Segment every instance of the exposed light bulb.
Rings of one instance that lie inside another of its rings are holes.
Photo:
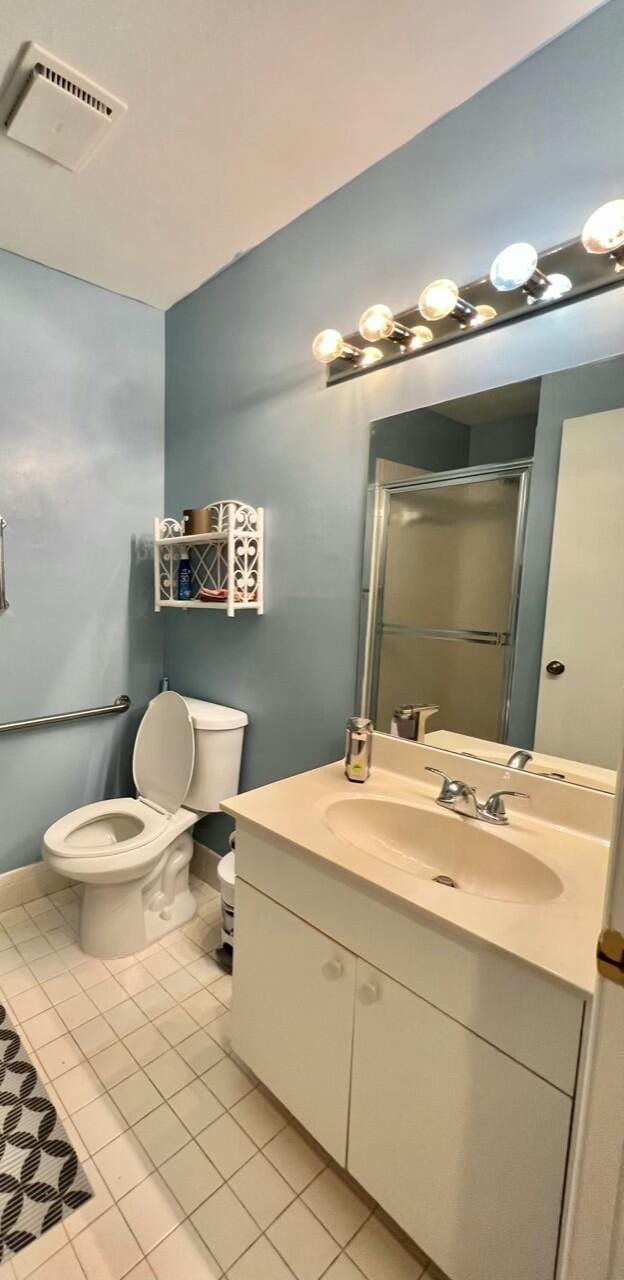
[[[433,340],[433,331],[427,326],[419,325],[412,328],[411,335],[407,345],[410,350],[417,350],[422,348]]]
[[[459,291],[457,285],[452,280],[443,278],[433,281],[422,290],[419,300],[419,310],[425,319],[431,321],[442,319],[452,313],[455,308],[459,298]]]
[[[315,359],[324,364],[329,364],[339,358],[350,360],[356,360],[361,354],[361,350],[345,342],[340,332],[334,329],[325,329],[316,336],[311,347]]]
[[[533,304],[536,302],[553,302],[572,289],[572,282],[569,277],[561,273],[552,273],[546,277],[547,284],[545,289],[538,296],[530,296],[526,299],[529,304]]]
[[[593,254],[613,253],[624,246],[624,199],[616,199],[601,206],[593,212],[584,225],[582,233],[582,242],[587,252]]]
[[[365,340],[373,342],[391,337],[395,326],[394,316],[390,308],[384,304],[375,304],[367,309],[360,318],[359,327],[360,333]]]
[[[511,291],[521,287],[527,283],[536,271],[538,256],[536,249],[530,244],[526,242],[518,242],[508,246],[497,255],[492,264],[490,271],[490,279],[496,290],[504,292]]]
[[[368,346],[361,350],[359,354],[359,358],[357,362],[359,367],[367,367],[376,363],[383,358],[383,353],[377,348],[373,346]]]
[[[476,314],[471,321],[471,327],[479,327],[493,319],[497,316],[497,312],[495,308],[488,304],[479,304],[476,308]]]

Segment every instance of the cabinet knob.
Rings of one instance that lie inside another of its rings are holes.
[[[552,676],[561,676],[565,671],[565,664],[558,660],[551,660],[546,666],[546,672]]]
[[[341,978],[344,970],[342,961],[336,958],[332,958],[324,963],[322,967],[322,973],[329,981],[335,981]]]
[[[360,1002],[365,1005],[371,1005],[377,1002],[380,998],[380,988],[375,982],[370,981],[361,985],[358,995]]]

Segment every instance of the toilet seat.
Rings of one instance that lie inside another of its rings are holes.
[[[132,870],[139,872],[151,861],[156,860],[171,841],[196,822],[196,813],[181,808],[192,779],[195,757],[195,738],[192,720],[184,699],[176,693],[170,691],[161,694],[151,702],[142,720],[136,737],[133,756],[133,775],[139,794],[137,799],[127,798],[107,800],[84,806],[61,818],[45,832],[44,843],[48,853],[61,860],[72,861],[72,869],[89,867],[94,875],[116,869],[123,875]]]

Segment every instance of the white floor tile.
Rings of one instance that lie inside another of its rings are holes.
[[[121,1280],[141,1259],[141,1252],[124,1219],[117,1207],[113,1207],[77,1236],[73,1242],[76,1253],[88,1280]]]
[[[49,943],[41,933],[36,938],[24,941],[18,945],[17,949],[23,960],[27,962],[51,953],[52,949]],[[8,949],[0,957],[0,962],[4,956],[10,955]]]
[[[168,1050],[169,1046],[168,1042],[160,1033],[155,1026],[147,1022],[143,1027],[125,1036],[124,1043],[138,1063],[143,1066],[151,1062]]]
[[[196,978],[201,985],[207,985],[219,979],[223,974],[222,968],[209,955],[202,955],[200,958],[192,962],[188,967],[188,971],[192,976]]]
[[[145,1066],[146,1073],[163,1096],[168,1098],[182,1089],[194,1080],[194,1073],[184,1060],[173,1048]]]
[[[231,1004],[232,992],[232,983],[233,985],[232,975],[225,974],[211,985],[211,993],[224,1005],[229,1008]]]
[[[230,1269],[227,1274],[227,1280],[293,1280],[293,1273],[276,1251],[270,1241],[265,1237],[261,1237]]]
[[[414,1258],[376,1216],[371,1216],[347,1247],[348,1255],[362,1271],[367,1280],[420,1280],[426,1267]]]
[[[63,1223],[59,1223],[24,1249],[15,1255],[12,1262],[17,1280],[23,1280],[28,1277],[48,1259],[67,1245],[67,1235]]]
[[[187,1215],[191,1213],[222,1184],[222,1177],[196,1142],[190,1142],[161,1166],[161,1173],[167,1184]]]
[[[318,1153],[297,1130],[290,1126],[283,1130],[265,1146],[264,1153],[297,1193],[301,1193],[323,1167],[325,1162]]]
[[[259,1088],[255,1088],[231,1109],[232,1115],[258,1146],[262,1147],[286,1127],[288,1121],[286,1117]]]
[[[57,1005],[72,997],[81,993],[81,988],[71,973],[66,972],[58,976],[50,979],[43,984],[43,988],[51,1004]]]
[[[322,1280],[365,1280],[363,1274],[345,1254],[341,1254],[332,1265],[326,1273]]]
[[[158,1280],[218,1280],[222,1273],[222,1269],[206,1248],[192,1224],[187,1221],[166,1238],[150,1255],[148,1260]]]
[[[208,988],[203,988],[186,1000],[183,1007],[199,1025],[206,1026],[223,1014],[223,1006],[211,993]]]
[[[153,1020],[168,1010],[175,1007],[175,1001],[159,982],[154,982],[152,986],[137,994],[135,998],[137,1004],[148,1018]]]
[[[3,992],[6,998],[11,999],[16,995],[31,988],[37,983],[37,979],[30,967],[17,968],[11,972],[3,975],[0,984]]]
[[[120,1135],[127,1127],[126,1122],[109,1095],[104,1095],[73,1114],[73,1121],[89,1153],[93,1154]]]
[[[37,1049],[64,1034],[67,1029],[55,1009],[49,1009],[27,1020],[21,1025],[24,1032],[33,1048]]]
[[[104,1093],[104,1085],[87,1061],[82,1063],[55,1079],[55,1088],[67,1113],[71,1115]]]
[[[161,980],[163,988],[177,1001],[181,1001],[201,991],[201,985],[185,968],[181,968],[172,974],[165,977]]]
[[[83,1054],[73,1038],[70,1034],[65,1034],[38,1049],[38,1056],[44,1071],[51,1080],[64,1073],[79,1065],[83,1060]]]
[[[94,1196],[65,1220],[65,1226],[68,1237],[72,1239],[111,1207],[113,1203],[111,1195],[99,1171],[92,1158],[87,1158],[83,1164],[84,1173],[88,1177]]]
[[[254,1081],[235,1063],[228,1058],[223,1058],[218,1064],[203,1075],[203,1080],[227,1109],[232,1107],[254,1088]]]
[[[223,1058],[224,1054],[222,1048],[202,1030],[197,1030],[193,1035],[182,1041],[177,1046],[177,1051],[197,1074],[202,1074]]]
[[[87,1058],[91,1058],[104,1049],[115,1042],[116,1038],[115,1033],[103,1017],[99,1015],[77,1027],[72,1031],[73,1037],[76,1041]]]
[[[162,1097],[145,1073],[136,1070],[134,1075],[130,1076],[121,1083],[111,1089],[111,1096],[121,1112],[130,1125],[134,1125],[145,1116],[162,1104]]]
[[[141,1248],[146,1255],[151,1251],[182,1222],[185,1216],[184,1211],[159,1173],[154,1172],[119,1201],[119,1206]]]
[[[32,1280],[84,1280],[84,1271],[80,1265],[72,1247],[68,1244],[59,1252],[46,1262],[32,1274]]]
[[[260,1233],[258,1226],[228,1187],[224,1185],[211,1196],[192,1216],[192,1222],[210,1251],[225,1271],[249,1248]]]
[[[229,1185],[262,1229],[266,1230],[295,1198],[295,1193],[289,1185],[260,1152],[230,1178]]]
[[[58,1013],[67,1027],[71,1030],[80,1026],[97,1016],[98,1009],[87,994],[81,993],[59,1004],[57,1008]]]
[[[155,1274],[146,1259],[142,1259],[140,1263],[128,1273],[124,1280],[156,1280]]]
[[[168,951],[160,950],[155,954],[147,958],[144,962],[144,966],[152,975],[157,980],[162,981],[163,978],[177,971],[180,966],[174,957],[170,956]]]
[[[197,1028],[197,1024],[186,1011],[175,1005],[174,1007],[157,1018],[153,1025],[166,1039],[170,1044],[174,1046],[194,1033]]]
[[[332,1168],[326,1168],[303,1192],[302,1199],[343,1248],[370,1216],[372,1209]]]
[[[147,1018],[144,1012],[131,997],[107,1011],[106,1016],[107,1021],[118,1036],[125,1037],[147,1024]]]
[[[197,945],[185,937],[177,938],[168,949],[169,955],[174,957],[180,964],[186,966],[202,956],[203,952]]]
[[[60,954],[50,954],[34,960],[29,966],[37,981],[42,982],[67,972],[67,967]]]
[[[128,994],[115,977],[108,975],[107,979],[95,985],[89,989],[89,996],[100,1011],[104,1013],[127,1000]]]
[[[99,960],[91,959],[73,970],[73,975],[82,989],[87,990],[96,985],[106,980],[109,975],[105,965]]]
[[[188,1142],[188,1132],[175,1114],[167,1104],[163,1104],[136,1124],[133,1129],[134,1134],[145,1148],[156,1167],[157,1167]]]
[[[146,1178],[153,1171],[152,1163],[145,1150],[131,1132],[127,1131],[99,1150],[94,1157],[95,1164],[115,1200],[119,1200]]]
[[[118,1042],[105,1049],[90,1059],[93,1068],[108,1091],[125,1079],[136,1072],[136,1061],[122,1043]]]
[[[190,1083],[169,1099],[170,1105],[191,1134],[196,1135],[203,1130],[223,1113],[223,1107],[202,1081],[197,1079],[192,1079]],[[154,1082],[158,1085],[158,1080],[154,1078]]]
[[[228,1054],[231,1050],[231,1015],[228,1011],[206,1026],[207,1032],[224,1050]]]
[[[133,996],[145,990],[154,984],[155,980],[154,976],[141,964],[137,963],[130,966],[121,972],[117,977],[117,981],[129,995]]]
[[[38,986],[11,997],[13,1014],[18,1023],[22,1023],[50,1008],[53,1002],[48,997],[44,989]]]
[[[318,1280],[338,1254],[339,1246],[301,1200],[296,1200],[268,1230],[267,1235],[291,1269],[298,1280]]]
[[[199,1134],[197,1140],[202,1148],[216,1166],[223,1177],[228,1179],[255,1154],[257,1149],[250,1139],[228,1114],[224,1114]]]

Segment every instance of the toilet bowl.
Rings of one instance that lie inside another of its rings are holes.
[[[158,695],[149,705],[137,733],[132,764],[138,798],[105,800],[79,808],[57,821],[46,831],[43,843],[43,860],[62,876],[85,884],[80,921],[80,944],[87,954],[110,959],[135,953],[192,918],[196,908],[187,880],[193,849],[191,830],[200,814],[218,809],[220,800],[238,790],[243,733],[248,718],[243,712],[168,692]],[[183,802],[192,797],[194,808],[185,807]]]

